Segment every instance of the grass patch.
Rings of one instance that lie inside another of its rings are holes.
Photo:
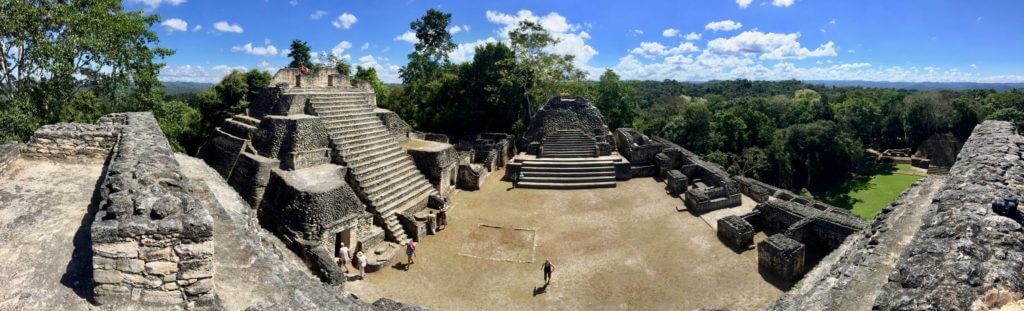
[[[873,164],[864,174],[846,181],[832,189],[813,193],[814,198],[835,206],[847,209],[864,218],[870,220],[882,209],[890,203],[915,181],[924,177],[922,173],[905,164]]]

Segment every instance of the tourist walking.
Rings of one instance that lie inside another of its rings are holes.
[[[525,174],[521,171],[519,171],[515,178],[513,180],[513,188],[516,188],[518,184],[525,176]]]
[[[358,264],[360,280],[364,279],[365,277],[365,268],[367,263],[367,259],[362,251],[361,251],[356,254],[357,264]]]
[[[543,265],[543,268],[545,285],[550,283],[550,282],[554,268],[554,267],[550,260],[546,259]]]
[[[409,241],[406,245],[406,253],[408,258],[407,263],[407,269],[409,265],[414,264],[414,260],[416,248],[417,246],[415,242],[413,241]]]
[[[438,230],[440,230],[446,228],[447,224],[447,214],[446,210],[443,209],[439,211],[438,216]]]
[[[341,242],[336,254],[338,258],[338,264],[344,268],[344,273],[349,273],[348,262],[350,257],[349,248],[342,242]]]

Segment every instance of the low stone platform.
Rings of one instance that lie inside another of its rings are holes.
[[[513,180],[519,172],[523,172],[524,177],[518,181],[517,186],[523,188],[552,189],[574,189],[607,188],[615,187],[616,181],[630,179],[630,168],[628,160],[617,154],[596,157],[556,158],[539,157],[522,153],[513,158],[506,168],[506,180]]]

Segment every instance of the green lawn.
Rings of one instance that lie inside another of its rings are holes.
[[[874,167],[861,176],[848,180],[836,188],[814,194],[815,198],[838,207],[845,208],[866,219],[872,219],[877,212],[885,207],[914,182],[924,176],[920,175],[910,175],[915,173],[920,174],[912,169],[910,165],[900,164],[887,164]]]

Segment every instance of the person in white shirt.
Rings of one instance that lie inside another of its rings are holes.
[[[365,268],[367,263],[367,259],[364,254],[364,253],[360,251],[356,255],[359,272],[360,280],[364,279],[365,275]]]
[[[349,274],[348,262],[350,258],[349,248],[343,243],[340,243],[340,247],[338,249],[336,254],[339,258],[337,263],[344,268],[344,272]]]

